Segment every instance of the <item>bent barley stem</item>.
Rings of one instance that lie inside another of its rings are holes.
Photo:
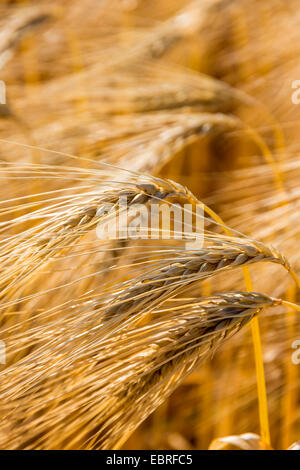
[[[292,302],[281,299],[274,299],[274,305],[282,305],[295,310],[299,312],[300,312],[300,305],[296,304]]]
[[[272,154],[269,148],[264,141],[260,135],[251,127],[247,126],[246,128],[246,132],[252,139],[261,151],[264,158],[267,164],[271,166],[273,172],[274,178],[278,191],[285,195],[286,193],[283,182],[282,175],[277,163]],[[284,204],[287,202],[285,200]]]
[[[297,382],[297,371],[295,366],[290,359],[285,367],[286,383],[287,383],[285,393],[283,397],[283,435],[281,441],[283,450],[284,449],[288,448],[293,441],[294,421],[294,411],[296,407],[297,399],[297,391],[289,385]],[[293,338],[295,335],[296,315],[294,307],[286,309],[286,326],[288,338]],[[292,303],[296,298],[296,286],[294,284],[287,289],[287,300]]]
[[[258,318],[254,317],[251,322],[252,335],[253,339],[256,368],[259,403],[259,409],[261,428],[261,434],[266,443],[271,445],[270,436],[268,415],[267,396],[261,345],[261,341]],[[260,149],[267,164],[271,166],[276,186],[279,192],[286,196],[286,192],[284,186],[282,175],[277,163],[274,159],[272,154],[269,148],[259,134],[255,130],[247,126],[246,131]],[[243,266],[243,271],[246,282],[247,290],[252,290],[252,283],[248,266]],[[298,288],[300,288],[300,282],[299,278],[294,270],[287,265],[287,270],[295,282]],[[285,305],[300,311],[300,307],[285,301],[280,302]],[[283,205],[287,204],[287,198],[285,198]]]
[[[265,377],[263,360],[261,339],[259,323],[258,317],[254,316],[250,323],[251,327],[253,341],[255,362],[256,368],[257,385],[258,395],[259,409],[259,413],[261,432],[262,439],[269,445],[271,445],[268,411],[267,395]],[[252,292],[252,282],[248,266],[243,266],[243,272],[247,290]]]
[[[271,166],[276,186],[279,192],[283,194],[284,198],[282,205],[286,205],[288,202],[281,172],[277,162],[275,161],[269,148],[259,134],[253,128],[247,127],[247,134],[251,137],[260,149],[267,164]],[[263,398],[266,394],[265,381],[261,380],[264,375],[263,369],[258,373],[257,371],[257,382],[258,386],[261,390],[260,394],[262,398],[261,406],[261,423],[264,422],[264,429],[262,429],[261,433],[267,443],[270,444],[269,426],[267,423],[268,418],[267,403]],[[253,338],[256,338],[254,342],[255,354],[256,358],[261,355],[260,344],[259,323],[257,317],[254,317],[251,323]],[[298,276],[294,270],[287,264],[286,268],[297,286],[298,290],[300,287],[300,281]],[[286,422],[288,426],[290,421],[289,414],[289,405],[292,398],[290,400],[290,394],[288,390],[287,393],[288,397],[286,398],[287,412]],[[290,302],[284,301],[279,302],[289,308],[288,312],[291,308],[300,311],[300,307]],[[250,272],[246,265],[244,268],[243,266],[244,275]],[[252,284],[249,276],[249,289],[252,290]],[[257,362],[257,366],[263,367],[262,361]],[[285,442],[288,439],[287,432],[285,434]],[[287,447],[287,441],[283,447]]]
[[[258,401],[261,435],[267,444],[271,445],[268,412],[267,395],[263,361],[261,340],[258,317],[256,316],[250,321],[254,349],[254,353],[256,372],[257,379]],[[204,210],[218,223],[222,225],[225,233],[230,236],[232,235],[231,231],[226,226],[220,216],[218,216],[215,212],[205,205],[204,206]],[[243,274],[247,290],[252,292],[252,282],[248,266],[243,266]]]

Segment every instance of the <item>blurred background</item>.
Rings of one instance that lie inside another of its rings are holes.
[[[61,165],[61,157],[41,151],[39,147],[118,164],[122,167],[172,179],[186,186],[221,215],[226,224],[252,237],[281,247],[295,266],[300,268],[299,248],[299,111],[295,81],[300,78],[299,50],[300,46],[300,2],[296,0],[205,0],[199,1],[159,0],[96,0],[0,1],[0,77],[4,88],[0,108],[0,162],[29,162]],[[250,327],[246,327],[219,350],[218,354],[192,374],[160,408],[156,410],[128,440],[124,449],[207,449],[212,440],[220,436],[250,432],[260,433],[255,368]],[[273,448],[286,448],[300,438],[299,366],[292,363],[292,342],[300,338],[299,322],[295,313],[276,309],[262,316],[260,321],[272,443]],[[276,265],[251,268],[255,290],[297,302],[297,293],[290,280]],[[203,294],[242,286],[242,275],[237,273],[229,279],[219,278],[200,287]],[[1,197],[36,192],[32,185],[21,186],[11,181],[4,184]],[[237,118],[241,128],[232,129],[215,122],[220,114]],[[208,112],[207,127],[199,132],[193,128],[195,117]],[[74,161],[65,156],[64,165],[74,165]],[[4,141],[27,144],[23,148]]]

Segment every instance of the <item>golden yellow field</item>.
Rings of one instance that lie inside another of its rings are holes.
[[[278,449],[299,448],[300,436],[300,255],[300,157],[299,117],[300,109],[300,0],[48,0],[2,0],[0,4],[0,281],[0,449]],[[159,214],[153,231],[152,214]]]

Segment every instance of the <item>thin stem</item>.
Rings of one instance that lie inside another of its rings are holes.
[[[295,303],[280,299],[274,299],[274,305],[282,305],[295,310],[300,312],[300,305],[295,304]]]
[[[257,381],[259,414],[261,434],[262,438],[268,444],[271,446],[268,414],[267,395],[264,371],[264,366],[263,362],[261,341],[259,323],[257,316],[256,316],[251,320],[252,340],[253,338],[254,353]],[[211,209],[204,205],[205,210],[214,220],[222,225],[225,233],[230,236],[232,233],[228,227],[224,223],[222,219]],[[248,266],[243,266],[243,273],[247,290],[252,292],[252,282]]]
[[[274,158],[269,148],[266,144],[262,138],[254,129],[250,127],[246,127],[245,131],[253,140],[260,149],[265,160],[267,164],[271,166],[273,172],[274,180],[276,184],[278,191],[286,195],[286,192],[284,187],[282,175],[278,163]],[[284,204],[287,202],[285,200]]]
[[[288,271],[291,276],[295,282],[298,288],[300,289],[300,281],[298,276],[293,269],[289,268],[288,267]]]
[[[259,321],[256,315],[251,321],[251,328],[253,341],[255,362],[256,369],[257,385],[258,394],[259,412],[261,434],[262,440],[271,446],[268,410],[267,395],[263,360],[261,338],[260,332]],[[253,290],[252,282],[249,271],[248,266],[243,266],[243,272],[248,292]]]
[[[281,443],[282,441],[282,449],[287,449],[293,440],[294,411],[297,405],[297,391],[290,385],[296,383],[297,377],[297,369],[290,359],[285,365],[285,374],[286,378],[285,385],[285,393],[283,397],[283,403],[282,407],[283,411],[282,417],[283,423],[283,429]],[[287,334],[289,338],[294,337],[295,333],[296,317],[296,313],[293,308],[288,307],[286,314],[286,322]],[[295,300],[296,296],[296,287],[294,283],[287,291],[287,298],[290,302]]]

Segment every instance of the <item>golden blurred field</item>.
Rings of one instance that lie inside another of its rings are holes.
[[[1,294],[0,339],[6,345],[6,364],[0,364],[1,423],[0,448],[19,449],[119,448],[128,449],[207,449],[216,438],[253,432],[263,438],[249,447],[286,449],[300,439],[300,366],[292,362],[293,342],[300,340],[299,309],[278,304],[260,311],[258,336],[257,316],[227,341],[219,340],[218,350],[202,353],[205,360],[180,373],[176,363],[163,384],[148,377],[169,338],[170,331],[158,323],[166,315],[175,329],[193,301],[199,308],[208,296],[249,290],[296,304],[300,303],[298,276],[300,272],[299,113],[298,95],[300,32],[299,0],[261,0],[52,0],[2,0],[0,6],[0,78],[6,98],[0,105],[0,222]],[[183,245],[166,239],[161,242],[122,240],[99,241],[94,232],[99,204],[123,191],[149,203],[148,184],[157,185],[156,199],[201,201],[222,218],[214,225],[212,213],[206,212],[208,251],[213,242],[230,251],[232,234],[239,239],[233,248],[243,250],[242,242],[261,250],[245,267],[223,270],[193,278],[192,286],[174,277],[164,296],[157,296],[152,276],[161,275],[160,266],[170,266],[169,255],[181,261]],[[154,293],[126,312],[127,298],[140,279]],[[119,320],[108,317],[122,301]],[[242,438],[235,438],[236,448],[243,448]],[[171,283],[182,282],[183,290],[173,295],[178,285]],[[145,342],[150,350],[142,353]]]

